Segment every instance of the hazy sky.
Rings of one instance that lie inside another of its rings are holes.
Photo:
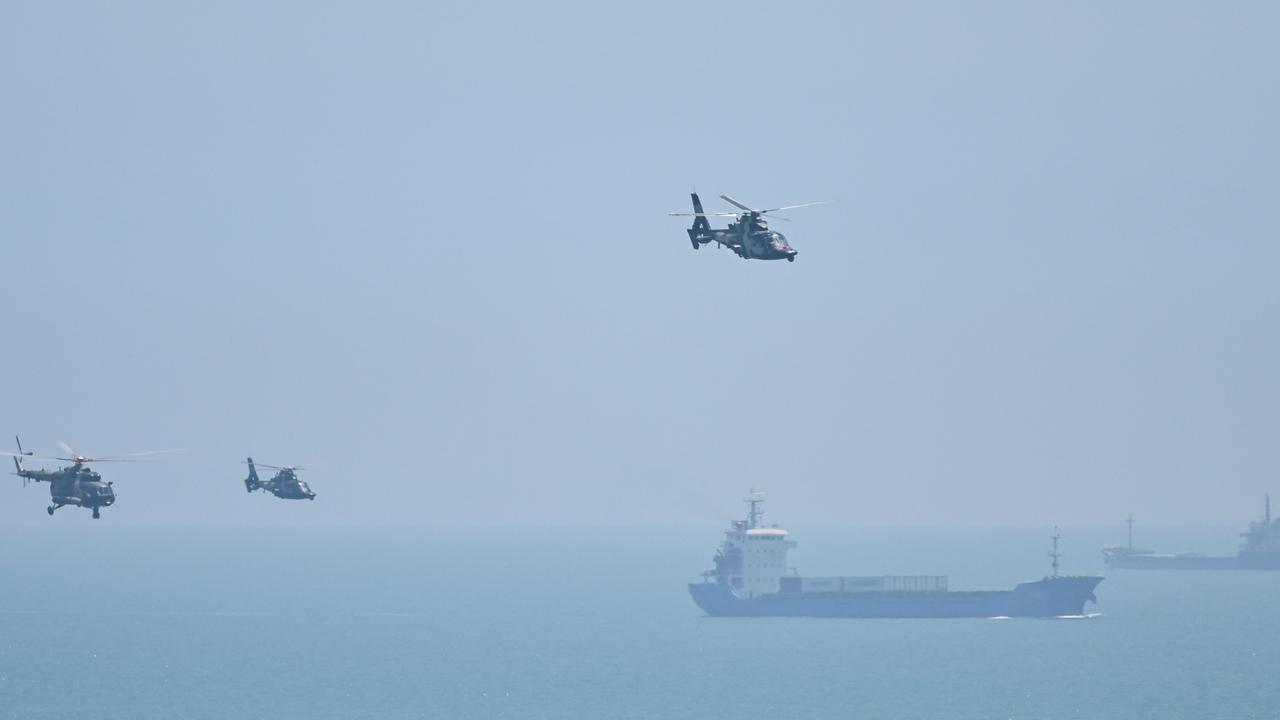
[[[776,518],[792,524],[1089,524],[1119,522],[1128,511],[1151,523],[1240,524],[1257,513],[1264,490],[1280,491],[1280,82],[1280,7],[1273,3],[441,3],[4,3],[0,8],[0,286],[7,327],[0,439],[20,432],[28,448],[49,454],[62,439],[86,454],[188,447],[161,466],[100,466],[120,495],[100,523],[499,523],[720,525],[752,484],[770,491]],[[746,262],[712,246],[693,252],[678,218],[695,186],[714,209],[722,192],[759,206],[834,199],[776,224],[800,253],[795,263]],[[306,464],[317,501],[293,503],[243,493],[244,455],[267,462]],[[46,517],[47,487],[0,481],[0,524],[90,523],[87,510]]]

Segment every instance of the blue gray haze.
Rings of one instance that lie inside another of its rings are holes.
[[[1267,489],[1279,492],[1280,231],[1280,5],[1258,2],[451,3],[0,2],[0,302],[6,321],[0,435],[47,455],[63,440],[86,455],[185,447],[159,464],[99,465],[120,498],[97,522],[73,507],[46,517],[47,488],[0,481],[0,718],[717,717],[755,713],[801,717],[987,718],[1276,717],[1278,576],[1120,574],[1101,584],[1099,617],[1076,621],[724,621],[702,618],[685,595],[750,486],[770,491],[770,512],[801,540],[794,562],[807,574],[941,573],[959,588],[1002,587],[1046,573],[1049,528],[1062,525],[1069,572],[1100,572],[1099,546],[1120,541],[1130,511],[1148,547],[1228,552]],[[796,263],[745,262],[720,249],[691,250],[680,218],[694,188],[713,209],[721,192],[761,207],[831,199],[774,224],[800,252]],[[305,466],[317,501],[297,504],[244,494],[242,458]]]

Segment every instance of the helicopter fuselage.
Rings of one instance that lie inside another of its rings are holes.
[[[92,509],[94,519],[98,518],[100,509],[114,504],[116,497],[111,483],[101,480],[101,475],[78,462],[72,466],[55,470],[33,470],[19,469],[18,475],[28,480],[50,483],[51,504],[48,509],[50,516],[58,508],[69,505]]]
[[[297,499],[314,500],[315,494],[306,483],[294,477],[290,478],[278,474],[270,480],[262,484],[263,489],[282,499]]]
[[[748,230],[749,224],[741,223],[732,223],[726,230],[713,230],[709,233],[696,234],[691,229],[690,234],[695,245],[713,242],[728,247],[743,259],[779,260],[793,261],[798,252],[787,244],[785,237],[780,233],[766,229]]]
[[[315,494],[304,481],[298,478],[296,471],[292,468],[282,468],[273,477],[266,481],[260,480],[252,458],[248,458],[246,463],[249,467],[249,476],[244,480],[247,492],[261,489],[283,499],[297,499],[314,500]]]
[[[784,235],[769,229],[765,215],[767,211],[745,210],[739,213],[719,213],[736,218],[724,229],[712,229],[697,194],[692,193],[694,213],[673,213],[679,215],[694,215],[695,219],[692,227],[687,232],[694,249],[713,242],[719,246],[728,247],[742,259],[781,260],[794,261],[797,251],[788,244]],[[747,207],[732,201],[741,207]]]

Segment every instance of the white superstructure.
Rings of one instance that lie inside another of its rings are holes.
[[[710,573],[727,581],[733,592],[741,597],[752,597],[780,592],[780,578],[788,573],[787,552],[797,544],[788,539],[788,531],[777,526],[764,527],[763,522],[764,493],[754,491],[744,500],[750,507],[747,521],[733,521],[715,558],[715,570]]]

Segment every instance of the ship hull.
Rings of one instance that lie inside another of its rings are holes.
[[[1093,591],[1104,578],[1093,576],[1069,576],[1022,583],[1007,591],[810,593],[778,593],[746,598],[735,595],[726,584],[715,582],[689,584],[689,591],[695,603],[710,616],[731,617],[936,618],[1038,617],[1078,616],[1083,614],[1085,602],[1096,601]]]

